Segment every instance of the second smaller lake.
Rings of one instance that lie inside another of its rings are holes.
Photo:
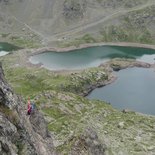
[[[16,46],[8,43],[2,42],[0,42],[0,56],[2,56],[6,55],[10,53],[10,51],[17,50],[20,48]]]
[[[114,73],[117,75],[118,79],[114,82],[104,87],[98,88],[91,92],[87,97],[90,99],[96,99],[105,101],[111,103],[112,106],[116,108],[121,110],[124,109],[128,109],[146,114],[148,114],[155,115],[155,71],[152,69],[138,68],[134,67],[136,68],[131,68],[125,69]]]

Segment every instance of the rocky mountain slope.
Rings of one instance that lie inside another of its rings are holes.
[[[112,70],[118,70],[122,68],[137,66],[138,67],[150,67],[149,63],[141,65],[133,60],[114,60],[97,68],[93,68],[76,73],[61,74],[45,70],[32,65],[28,64],[26,55],[32,54],[30,50],[25,49],[21,52],[16,51],[0,59],[3,63],[5,70],[6,78],[13,88],[15,92],[21,95],[20,97],[15,94],[5,80],[1,66],[0,67],[0,154],[4,155],[8,154],[13,155],[19,154],[24,155],[49,155],[56,154],[83,155],[87,154],[94,155],[111,155],[126,154],[124,155],[150,154],[154,154],[155,150],[155,135],[155,117],[151,116],[147,116],[126,110],[122,112],[112,108],[112,106],[104,102],[86,99],[82,96],[88,93],[91,89],[104,84],[114,78],[112,74]],[[138,42],[142,43],[155,44],[155,34],[154,30],[155,26],[155,1],[153,0],[58,0],[39,0],[35,1],[29,0],[0,0],[0,41],[8,41],[20,46],[27,47],[35,47],[47,45],[62,46],[79,46],[79,44],[99,42]],[[35,98],[37,107],[35,113],[29,117],[26,114],[26,100],[28,96]]]
[[[26,100],[29,95],[30,98],[35,99],[36,105],[41,113],[43,114],[48,126],[49,131],[48,135],[52,135],[52,140],[53,146],[59,154],[66,155],[64,154],[75,155],[116,155],[121,154],[130,155],[145,154],[149,155],[154,154],[155,150],[154,144],[155,142],[155,117],[153,116],[139,114],[133,111],[127,110],[120,111],[115,109],[108,103],[96,100],[89,100],[83,96],[96,87],[106,84],[114,79],[113,71],[135,66],[148,68],[155,67],[147,63],[140,62],[130,59],[114,59],[96,68],[92,68],[72,73],[58,73],[39,68],[36,66],[28,65],[26,59],[22,56],[30,53],[29,49],[21,51],[17,51],[0,59],[3,62],[5,74],[8,81],[12,86],[17,94],[22,95]],[[47,134],[46,126],[42,125],[41,121],[37,122],[34,116],[30,117],[30,121],[26,119],[25,111],[21,110],[24,114],[20,115],[21,122],[26,122],[24,127],[22,127],[24,131],[27,130],[34,135],[29,137],[37,138],[33,141],[40,146],[36,141],[40,142],[32,130],[28,130],[33,128],[37,133],[43,137]],[[49,145],[47,138],[44,138],[45,142],[44,146]],[[18,107],[25,106],[24,102],[20,102]],[[21,141],[26,140],[21,137]],[[41,126],[36,126],[36,124],[40,124]]]
[[[23,46],[36,46],[40,43],[51,45],[61,45],[65,46],[76,45],[84,43],[99,42],[114,42],[121,41],[134,42],[147,43],[154,44],[154,35],[155,21],[154,17],[155,7],[155,1],[153,0],[95,0],[64,0],[60,1],[52,0],[39,0],[35,1],[25,0],[6,0],[8,1],[0,0],[0,25],[1,39],[10,41]]]
[[[37,110],[30,117],[26,115],[26,111],[24,101],[14,94],[9,86],[6,82],[4,78],[2,67],[0,65],[0,154],[3,155],[35,155],[44,155],[55,154],[53,148],[52,138],[48,131],[47,126],[43,117]]]

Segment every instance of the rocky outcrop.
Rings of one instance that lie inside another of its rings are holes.
[[[98,0],[98,4],[99,2],[100,4],[103,8],[114,8],[118,7],[116,8],[121,7],[130,8],[140,4],[143,4],[145,2],[143,0],[139,1],[133,0],[127,0],[129,1],[123,0],[103,0],[105,1],[101,0]]]
[[[3,155],[15,155],[19,154],[26,155],[49,155],[56,154],[53,149],[52,137],[51,136],[48,132],[46,123],[41,113],[36,109],[32,115],[27,117],[24,102],[23,100],[14,94],[10,87],[6,82],[4,78],[3,71],[1,65],[0,66],[0,154]]]
[[[128,68],[137,67],[146,68],[150,68],[151,66],[151,64],[139,61],[136,61],[132,59],[124,59],[116,58],[112,60],[105,64],[100,65],[103,67],[109,68],[110,70],[110,68],[115,71],[117,71]]]
[[[11,109],[15,107],[17,104],[16,99],[17,101],[17,97],[12,95],[14,94],[13,93],[11,89],[8,84],[7,84],[5,79],[4,76],[2,66],[0,63],[0,101],[1,105],[4,105]]]
[[[82,135],[81,136],[75,143],[72,152],[71,150],[71,155],[87,154],[92,155],[104,155],[105,153],[104,154],[105,150],[105,146],[100,142],[98,137],[95,131],[90,128],[86,129],[85,133]]]
[[[63,10],[63,14],[65,18],[71,20],[81,18],[84,16],[84,12],[86,11],[86,0],[80,1],[82,0],[66,0],[65,2],[64,0]]]
[[[0,3],[3,3],[7,5],[9,2],[9,0],[0,0]]]
[[[15,140],[15,136],[18,140],[19,136],[17,133],[17,129],[16,126],[9,121],[1,112],[0,114],[0,154],[10,154],[12,155],[17,154],[18,148],[17,150],[17,146],[13,143]]]

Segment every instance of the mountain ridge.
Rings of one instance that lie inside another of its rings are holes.
[[[111,0],[86,0],[82,1],[68,0],[58,1],[54,0],[50,1],[50,0],[29,1],[23,1],[16,0],[12,1],[0,1],[0,18],[2,19],[0,23],[1,39],[5,39],[18,44],[28,41],[30,39],[32,42],[43,43],[47,45],[57,45],[65,43],[69,43],[77,40],[75,39],[82,39],[82,37],[87,34],[94,38],[95,42],[107,42],[106,35],[100,32],[104,29],[106,32],[108,37],[108,41],[116,41],[121,41],[121,37],[117,38],[111,33],[109,34],[111,27],[116,27],[117,31],[120,35],[126,34],[128,36],[123,41],[132,42],[143,42],[137,37],[139,36],[135,37],[135,41],[131,38],[135,31],[138,31],[138,29],[133,30],[133,34],[124,24],[125,20],[124,16],[129,17],[132,12],[136,14],[138,10],[141,11],[141,15],[150,14],[148,17],[149,19],[153,13],[153,9],[151,12],[149,6],[154,6],[155,2],[152,0],[143,1],[145,0],[136,1],[134,0],[126,1],[128,0],[119,0],[115,1]],[[145,28],[152,38],[150,39],[154,39],[154,32],[151,30],[149,25],[145,25]],[[151,29],[155,27],[154,18],[151,25]],[[123,26],[124,32],[118,28],[121,24]],[[90,41],[88,38],[87,40],[83,39],[85,43]],[[146,40],[142,41],[151,44],[151,42]],[[136,17],[130,21],[138,20],[138,19]],[[4,38],[4,34],[9,35]],[[109,37],[111,37],[115,38],[113,40]],[[143,34],[142,30],[139,31]]]

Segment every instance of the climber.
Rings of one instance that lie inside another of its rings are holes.
[[[28,98],[28,105],[27,114],[30,115],[31,113],[32,107],[30,102],[30,98]]]
[[[35,108],[35,104],[33,100],[31,104],[31,113],[34,113]]]

